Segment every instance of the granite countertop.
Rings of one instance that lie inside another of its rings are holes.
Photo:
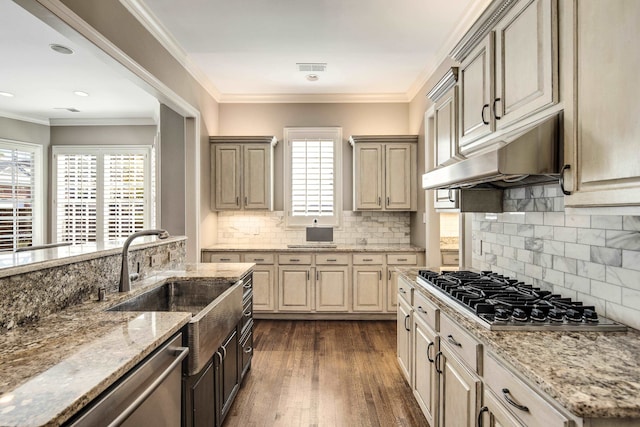
[[[289,247],[285,244],[265,244],[261,243],[257,244],[225,244],[212,245],[201,249],[205,251],[246,252],[246,251],[267,252],[362,252],[424,252],[425,248],[412,245],[342,245],[338,244],[334,247],[328,247],[319,243],[316,245],[309,243],[295,244],[299,247]]]
[[[0,426],[32,426],[61,424],[106,389],[189,322],[192,314],[180,312],[106,312],[107,308],[171,280],[200,279],[205,278],[223,281],[235,282],[252,269],[254,264],[246,263],[227,263],[223,264],[199,264],[187,265],[184,270],[166,271],[132,284],[133,291],[119,294],[109,293],[105,301],[90,300],[49,316],[31,325],[14,329],[0,335]]]
[[[404,277],[416,284],[416,289],[440,307],[441,311],[452,317],[484,344],[485,351],[491,351],[510,364],[517,372],[575,415],[584,418],[640,418],[640,331],[629,328],[627,332],[590,332],[542,331],[530,332],[508,331],[489,331],[442,302],[416,281],[418,268],[396,268]]]

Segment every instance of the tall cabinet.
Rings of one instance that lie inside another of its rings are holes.
[[[417,211],[417,135],[357,136],[350,136],[349,142],[354,149],[353,163],[354,201],[354,210],[403,211]]]
[[[230,137],[213,136],[209,138],[211,143],[212,189],[212,210],[273,210],[273,155],[277,139],[272,136],[264,136],[246,137],[242,136]]]

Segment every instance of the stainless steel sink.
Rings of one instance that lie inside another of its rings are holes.
[[[190,312],[193,316],[186,328],[186,335],[190,351],[188,358],[188,374],[193,375],[201,370],[219,347],[230,331],[235,327],[242,316],[242,296],[243,290],[241,281],[234,283],[221,281],[197,280],[169,282],[125,301],[107,310],[110,311],[127,311],[144,312],[155,311]]]

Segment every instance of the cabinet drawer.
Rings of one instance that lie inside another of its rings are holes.
[[[345,254],[317,254],[315,257],[316,264],[321,265],[349,265],[349,255]]]
[[[397,290],[399,297],[403,298],[408,304],[412,305],[413,301],[414,286],[409,282],[402,277],[398,277],[397,284]]]
[[[414,300],[413,304],[415,316],[420,318],[426,322],[434,331],[438,331],[439,313],[439,309],[425,297],[419,292],[414,291]]]
[[[244,261],[259,264],[274,264],[275,260],[274,254],[258,253],[248,253],[244,255]]]
[[[240,254],[232,253],[214,253],[209,255],[209,262],[216,263],[222,263],[226,262],[239,263],[240,261]]]
[[[495,359],[495,355],[489,354],[484,363],[484,382],[494,393],[509,411],[529,427],[546,427],[569,426],[571,422],[531,388],[519,379],[507,368]],[[516,404],[527,408],[518,408]]]
[[[308,254],[280,254],[278,257],[279,264],[284,264],[305,265],[311,265],[312,261],[312,255]]]
[[[443,251],[441,252],[442,264],[445,265],[458,265],[459,263],[459,253],[456,251]]]
[[[384,255],[380,254],[353,254],[353,265],[384,265]]]
[[[417,254],[387,254],[387,264],[394,265],[417,265]]]
[[[456,322],[445,315],[440,315],[440,329],[441,343],[446,343],[449,348],[464,361],[471,370],[482,374],[482,345],[474,338],[460,327]]]

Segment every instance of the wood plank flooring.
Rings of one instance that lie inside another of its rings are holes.
[[[254,327],[254,355],[251,369],[224,423],[224,427],[312,426],[316,427],[429,426],[401,373],[396,360],[396,326],[394,321],[287,321],[257,320]]]

